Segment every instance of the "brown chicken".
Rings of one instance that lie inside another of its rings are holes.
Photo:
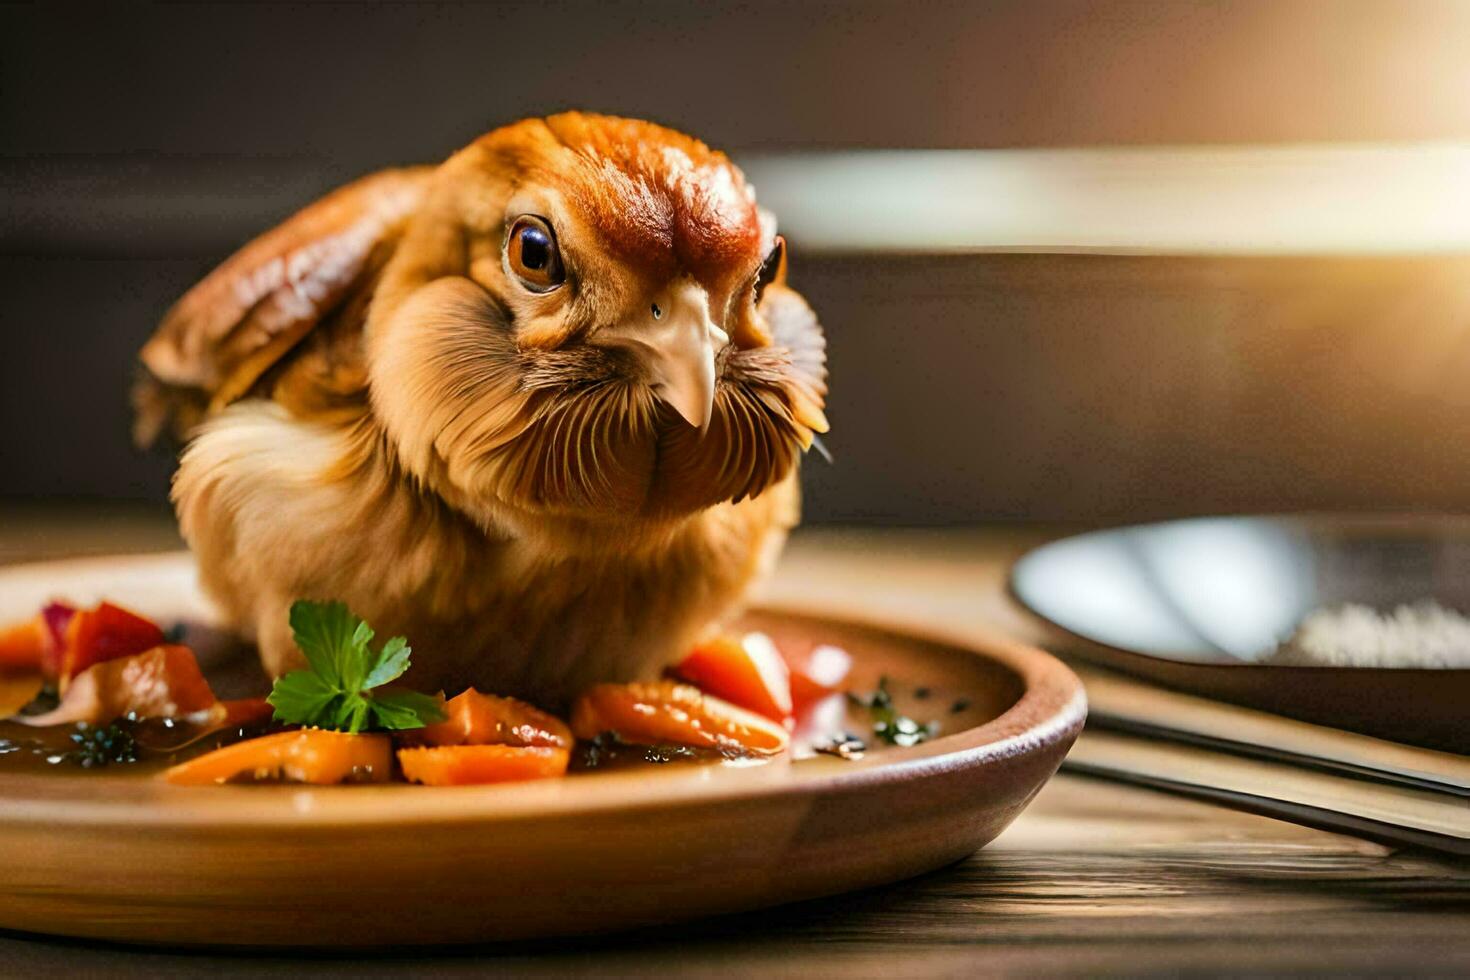
[[[748,587],[771,563],[798,515],[797,462],[825,423],[825,341],[811,308],[785,284],[785,250],[738,168],[699,141],[646,122],[568,112],[497,129],[437,166],[380,172],[334,192],[246,246],[179,300],[141,353],[146,373],[136,390],[138,439],[149,443],[168,427],[188,440],[172,492],[184,534],[198,557],[203,585],[244,633],[257,639],[265,668],[275,675],[299,665],[286,614],[295,598],[342,599],[385,635],[406,634],[414,647],[411,683],[455,693],[469,685],[559,706],[590,683],[646,677],[735,610]]]

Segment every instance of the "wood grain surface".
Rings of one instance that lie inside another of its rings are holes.
[[[338,957],[202,955],[0,934],[0,965],[14,975],[214,976],[368,976],[425,975],[635,976],[656,973],[735,976],[1080,974],[1257,973],[1463,973],[1470,970],[1470,866],[1137,789],[1063,774],[1048,785],[1022,817],[988,848],[951,867],[899,886],[765,912],[592,941]],[[897,611],[1036,641],[1038,627],[1008,603],[1001,589],[1006,562],[1055,531],[984,527],[965,531],[826,531],[798,536],[770,592],[806,600],[870,601],[874,612]],[[44,540],[85,542],[86,515],[37,513],[25,513],[28,540],[26,560],[74,553],[44,548]],[[111,520],[161,551],[177,545],[166,519],[140,514]],[[0,550],[16,539],[10,519],[0,514]]]

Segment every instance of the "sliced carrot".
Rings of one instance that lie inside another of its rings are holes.
[[[517,699],[483,694],[471,688],[445,703],[447,720],[404,735],[409,741],[432,746],[498,744],[516,746],[545,746],[570,749],[573,743],[571,731],[566,724],[554,716]]]
[[[549,746],[517,746],[498,744],[467,744],[445,746],[404,748],[398,751],[398,760],[406,779],[429,786],[473,785],[531,780],[561,776],[566,772],[570,757],[569,749]]]
[[[42,691],[44,684],[44,678],[38,670],[16,671],[6,670],[0,672],[0,718],[8,718],[16,714],[32,702]]]
[[[47,677],[56,678],[60,673],[67,630],[77,610],[66,603],[50,602],[35,617],[0,629],[0,670],[42,671]],[[156,640],[143,648],[156,645]]]
[[[791,686],[794,710],[799,714],[806,707],[839,691],[851,670],[853,657],[846,650],[832,645],[816,645],[804,650],[783,649],[783,653],[790,668]]]
[[[607,684],[595,686],[580,697],[573,708],[572,729],[579,739],[592,739],[605,732],[615,732],[622,740],[636,744],[680,744],[769,755],[785,750],[790,740],[785,729],[771,720],[699,690],[691,685],[665,681],[651,683]]]
[[[0,629],[0,670],[33,672],[41,670],[51,645],[50,636],[44,619],[39,615],[31,619]]]
[[[740,638],[723,635],[696,646],[674,669],[675,674],[706,692],[780,722],[791,716],[793,704],[790,673],[787,664],[769,636],[762,633],[749,633]]]
[[[191,650],[184,646],[160,645],[142,653],[94,664],[75,677],[56,708],[46,714],[17,718],[23,723],[34,726],[45,726],[83,721],[101,724],[132,713],[139,717],[180,718],[213,708],[217,701]]]
[[[304,729],[273,734],[229,745],[168,769],[164,775],[168,782],[178,785],[208,785],[234,781],[284,781],[324,785],[345,782],[385,782],[391,777],[392,746],[388,737],[380,734],[353,734],[317,729]]]
[[[67,625],[59,672],[60,685],[63,692],[74,677],[95,664],[134,655],[165,643],[163,631],[153,622],[115,605],[103,602],[95,609],[76,612]]]

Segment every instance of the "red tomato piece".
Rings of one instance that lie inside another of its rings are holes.
[[[787,661],[790,671],[792,696],[795,710],[799,713],[807,706],[815,703],[839,691],[851,670],[853,658],[846,650],[830,645],[817,645],[804,652],[787,651]]]
[[[786,663],[770,637],[762,633],[749,633],[739,638],[723,635],[696,646],[673,670],[676,675],[706,692],[778,722],[783,722],[792,715],[793,704],[790,673]]]
[[[159,645],[142,653],[94,664],[75,677],[55,709],[44,714],[17,718],[27,725],[44,726],[84,721],[95,724],[106,723],[131,713],[141,717],[184,717],[214,708],[217,701],[191,650],[182,646]]]
[[[793,735],[794,739],[810,743],[827,742],[847,729],[847,702],[845,694],[830,694],[824,697],[806,704],[798,709]]]
[[[545,746],[570,749],[573,743],[571,731],[560,719],[517,699],[483,694],[471,688],[445,703],[446,720],[405,734],[406,740],[433,746],[498,744],[514,746]]]
[[[103,601],[96,609],[76,612],[67,624],[58,677],[61,690],[65,691],[72,678],[96,664],[141,653],[163,644],[165,635],[155,623],[118,606]]]
[[[665,680],[657,683],[599,684],[583,694],[573,706],[571,729],[578,738],[590,740],[605,732],[614,732],[626,742],[648,745],[677,744],[716,749],[729,749],[762,756],[774,755],[787,750],[790,738],[785,728],[779,723],[686,684]]]
[[[265,697],[254,697],[221,701],[215,703],[212,714],[218,727],[233,727],[250,725],[270,719],[274,710]]]
[[[65,602],[54,601],[45,605],[40,614],[48,633],[48,648],[42,663],[43,672],[49,677],[56,678],[60,676],[62,655],[65,648],[67,631],[72,620],[77,612],[77,608]]]

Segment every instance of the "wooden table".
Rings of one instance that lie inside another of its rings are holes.
[[[667,972],[726,975],[965,975],[1003,973],[1347,972],[1452,973],[1470,971],[1470,864],[1381,846],[1147,791],[1064,774],[1048,785],[1016,823],[991,846],[954,866],[898,886],[824,901],[632,935],[531,945],[327,957],[247,956],[143,950],[0,933],[0,962],[15,975],[294,975],[307,968],[323,976],[454,975],[494,971],[531,975],[622,976]],[[1000,587],[1009,559],[1056,531],[999,527],[940,531],[811,530],[797,536],[770,590],[786,598],[833,606],[861,605],[896,618],[925,618],[961,628],[1005,632],[1043,643],[1051,639],[1007,601]],[[166,513],[115,506],[85,512],[37,507],[0,510],[0,562],[112,550],[155,550],[178,546]]]

